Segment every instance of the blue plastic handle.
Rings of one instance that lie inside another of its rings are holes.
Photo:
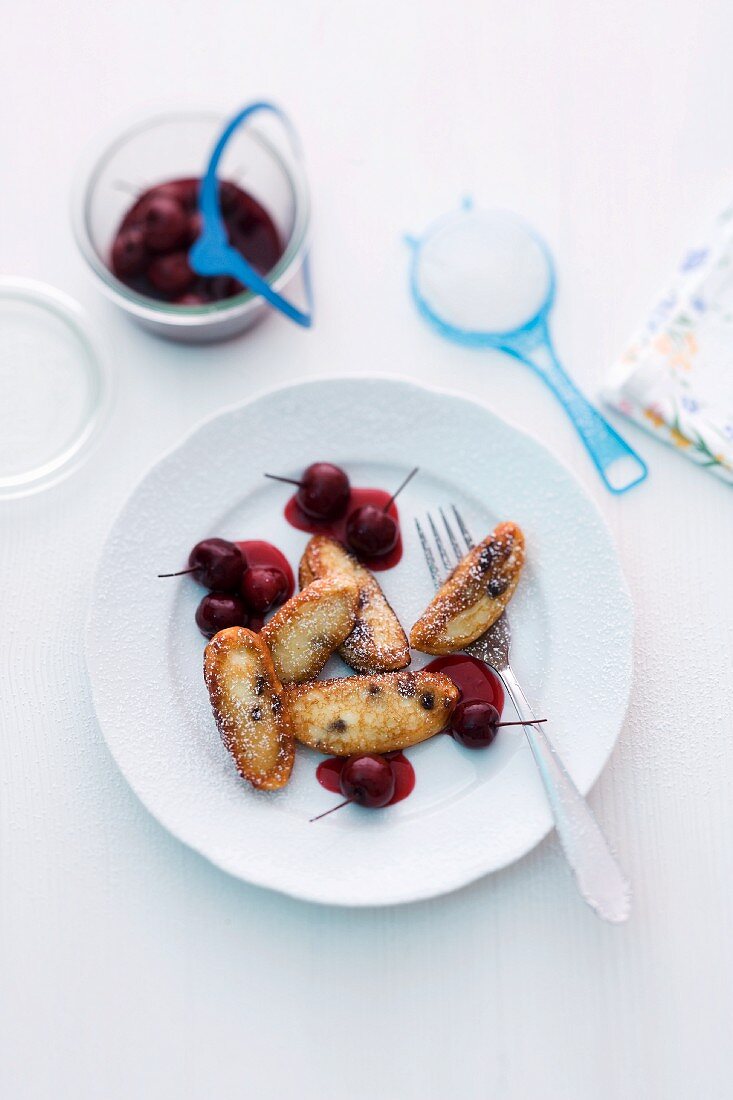
[[[419,277],[420,263],[426,243],[439,231],[444,231],[467,211],[473,211],[471,199],[464,199],[459,211],[440,219],[420,239],[409,235],[405,238],[412,251],[410,286],[413,298],[420,313],[442,336],[467,347],[497,349],[511,355],[533,369],[551,389],[563,405],[607,488],[614,493],[622,493],[643,481],[649,475],[646,464],[584,396],[571,380],[558,360],[551,342],[547,320],[554,300],[555,288],[554,262],[547,246],[530,226],[523,226],[527,237],[540,247],[547,266],[547,282],[545,296],[538,309],[519,327],[510,331],[493,331],[462,328],[441,316],[422,293]],[[513,214],[501,216],[518,221]]]
[[[648,475],[647,465],[573,383],[556,356],[546,323],[542,320],[535,325],[533,331],[507,338],[501,345],[503,350],[519,359],[538,373],[554,392],[566,410],[607,488],[614,493],[622,493],[643,481]]]
[[[275,105],[266,101],[259,101],[245,107],[227,123],[215,146],[199,190],[199,209],[202,221],[201,233],[189,252],[189,263],[193,270],[201,276],[228,275],[236,278],[251,291],[260,295],[271,305],[296,323],[304,327],[311,327],[313,319],[313,301],[309,267],[307,254],[303,264],[303,277],[308,310],[302,311],[277,292],[247,261],[242,254],[229,244],[225,224],[220,210],[217,170],[226,145],[236,129],[257,112],[272,112],[283,124],[296,151],[300,151],[297,137],[290,121],[283,111]]]

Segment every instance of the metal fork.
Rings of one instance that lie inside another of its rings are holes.
[[[629,917],[631,898],[630,885],[611,852],[607,842],[590,808],[578,790],[532,709],[510,665],[509,658],[511,633],[506,611],[487,632],[467,647],[465,651],[490,665],[500,677],[521,721],[548,798],[558,836],[582,897],[600,917],[611,922],[623,922]],[[446,544],[432,515],[428,512],[427,521],[442,569],[439,565],[423,526],[416,520],[417,531],[433,582],[437,590],[451,570],[474,545],[469,531],[456,507],[452,505],[453,518],[465,546],[464,550],[444,510],[439,508],[440,518],[447,537]]]

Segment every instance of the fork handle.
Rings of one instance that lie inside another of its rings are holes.
[[[629,916],[631,896],[630,885],[611,852],[607,842],[589,806],[578,790],[540,724],[523,726],[549,801],[557,831],[567,860],[573,872],[581,895],[600,917],[611,922],[622,922]],[[522,722],[536,722],[536,717],[512,669],[508,666],[499,673]]]

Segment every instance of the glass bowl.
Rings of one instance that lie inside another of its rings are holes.
[[[226,117],[215,112],[190,110],[163,113],[137,121],[102,143],[79,172],[73,195],[73,227],[78,246],[106,295],[139,324],[160,336],[188,343],[200,343],[229,338],[249,328],[269,307],[259,295],[246,291],[232,298],[203,305],[184,306],[158,301],[136,292],[117,279],[108,264],[110,250],[116,232],[135,195],[153,185],[178,178],[202,177]],[[309,218],[309,201],[304,172],[295,154],[284,150],[255,126],[244,125],[234,133],[225,150],[221,165],[220,178],[235,180],[259,201],[271,216],[285,244],[285,252],[266,278],[274,288],[283,293],[299,270],[305,257]]]

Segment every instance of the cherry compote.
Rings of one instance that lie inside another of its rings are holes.
[[[172,195],[158,193],[157,189],[153,189],[135,203],[135,222],[142,230],[146,246],[149,251],[164,253],[179,246],[184,242],[187,232],[188,217],[184,204]]]
[[[425,667],[426,671],[443,673],[451,679],[460,692],[460,702],[469,701],[480,701],[491,704],[500,715],[504,706],[504,690],[497,674],[483,662],[472,656],[463,653],[434,658]]]
[[[189,574],[198,582],[208,589],[229,592],[238,592],[244,573],[248,565],[247,557],[239,545],[220,538],[209,538],[197,543],[190,552],[188,568],[174,573],[160,574],[161,578]]]
[[[198,207],[199,179],[185,178],[161,183],[141,193],[122,219],[111,247],[110,266],[114,274],[132,290],[151,298],[185,306],[201,305],[230,298],[244,290],[243,286],[233,278],[216,276],[204,278],[196,275],[188,265],[188,250],[200,234],[201,222]],[[250,194],[231,181],[222,181],[219,186],[222,215],[230,244],[261,274],[267,274],[283,256],[284,246],[274,222],[264,207]]]
[[[196,611],[195,620],[201,632],[205,637],[210,638],[221,630],[235,626],[248,626],[248,620],[247,609],[242,598],[232,593],[212,592],[203,597]]]
[[[359,558],[366,567],[373,571],[381,571],[394,567],[401,560],[403,551],[399,527],[399,518],[396,504],[390,503],[392,495],[380,489],[352,487],[350,498],[350,513],[365,506],[369,506],[382,511],[386,506],[388,515],[395,525],[397,532],[397,538],[391,550],[385,555],[374,557],[357,552]],[[327,534],[349,547],[347,528],[348,517],[344,516],[338,520],[326,521],[315,520],[305,514],[300,507],[296,495],[287,502],[284,513],[287,521],[296,529],[313,534]]]
[[[401,752],[386,753],[382,758],[388,762],[394,781],[394,788],[393,793],[387,805],[392,805],[405,799],[413,791],[415,784],[415,774],[414,769],[408,758]],[[318,765],[316,772],[316,777],[321,786],[334,793],[343,793],[341,785],[341,778],[342,772],[349,758],[337,757],[329,757]]]
[[[264,476],[298,486],[298,492],[286,503],[285,516],[288,522],[297,529],[314,534],[325,534],[338,540],[354,553],[364,565],[375,571],[391,568],[401,560],[402,552],[398,513],[394,502],[396,498],[418,471],[415,467],[391,495],[380,489],[350,487],[349,479],[342,469],[329,463],[314,463],[306,469],[299,480],[272,474]]]
[[[209,538],[197,543],[190,553],[188,568],[176,572],[159,574],[160,578],[190,575],[201,584],[211,590],[200,602],[195,617],[200,630],[207,637],[211,637],[220,630],[234,626],[246,626],[256,632],[262,628],[265,614],[290,598],[295,588],[293,572],[286,558],[276,546],[261,540],[248,540],[235,543],[219,538]]]
[[[450,730],[454,739],[467,748],[479,749],[488,747],[496,737],[500,723],[500,715],[497,709],[490,703],[483,700],[467,700],[459,702],[451,718]]]
[[[355,755],[346,760],[340,775],[340,790],[347,800],[369,808],[379,808],[388,804],[394,795],[395,781],[389,762],[383,756],[375,754]]]
[[[249,609],[257,615],[263,615],[284,602],[288,591],[288,580],[281,568],[260,565],[251,567],[246,571],[242,580],[241,593]]]
[[[288,600],[293,595],[295,588],[295,581],[292,569],[285,555],[275,545],[263,540],[246,540],[235,543],[244,556],[248,564],[248,572],[267,570],[280,575],[284,580],[284,586],[278,577],[278,592],[275,601],[271,606],[278,606]],[[253,606],[251,611],[261,614],[265,613],[259,611]],[[242,594],[246,597],[246,593],[242,586]]]
[[[346,536],[349,547],[360,557],[367,559],[384,558],[394,550],[399,536],[399,528],[396,518],[387,511],[372,504],[363,504],[350,513],[346,525]]]
[[[487,748],[494,740],[500,724],[500,718],[504,703],[504,691],[498,676],[483,662],[467,654],[456,654],[434,659],[426,667],[428,671],[441,672],[449,677],[460,691],[460,697],[447,730],[457,742],[471,749]]]
[[[347,475],[340,467],[326,462],[313,463],[305,470],[299,483],[296,498],[298,505],[305,515],[317,520],[332,520],[341,518],[345,514],[350,498],[350,483]]]

